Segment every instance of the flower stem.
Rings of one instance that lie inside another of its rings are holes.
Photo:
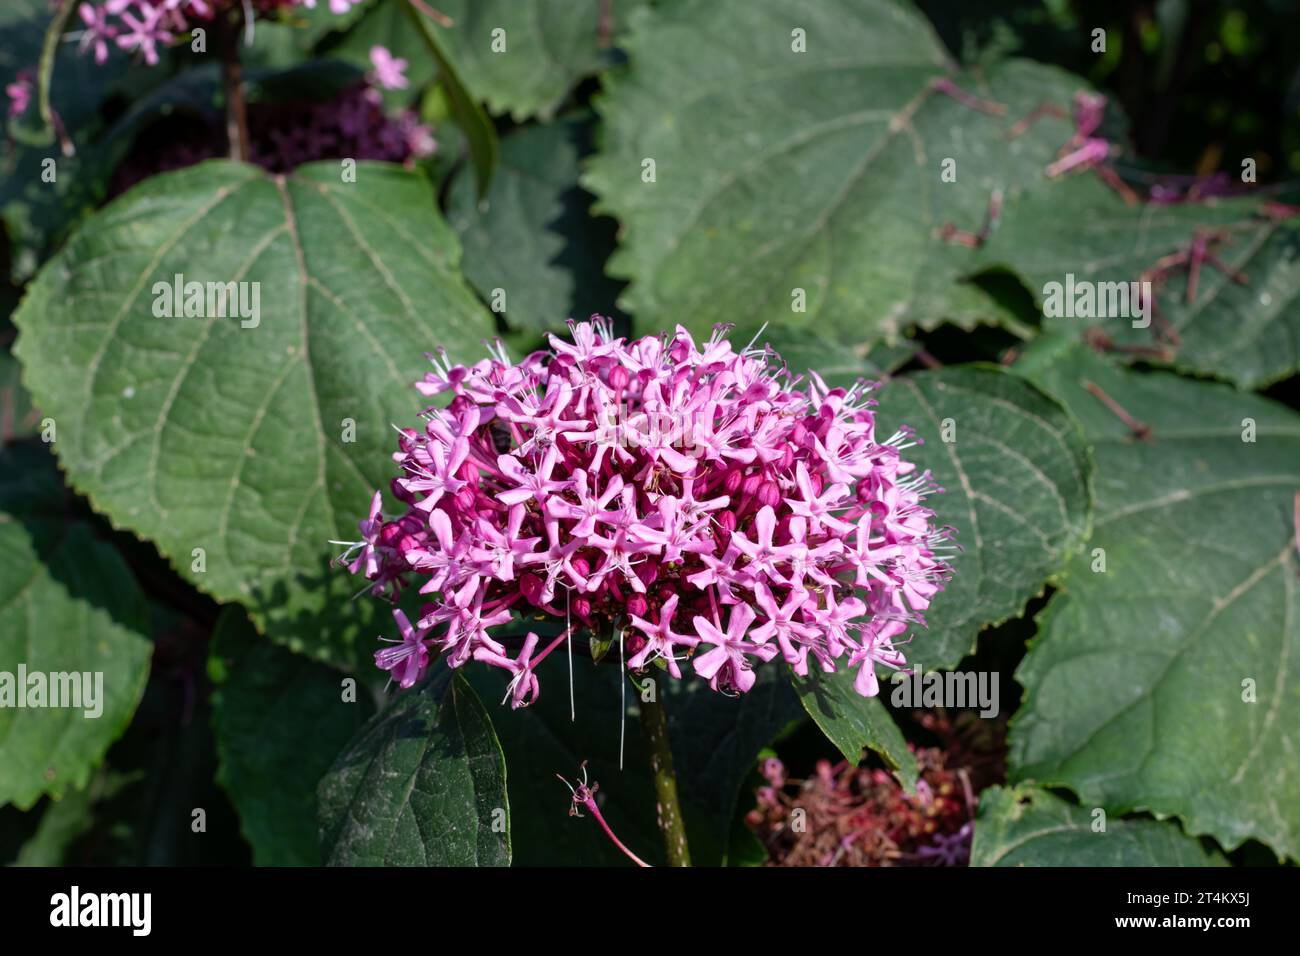
[[[249,155],[249,137],[247,115],[239,50],[240,35],[243,25],[243,7],[237,7],[235,12],[218,23],[220,50],[222,64],[221,71],[225,108],[225,123],[231,159],[247,162]]]
[[[669,865],[687,867],[691,865],[689,850],[677,789],[665,709],[655,694],[649,702],[643,699],[640,706],[642,725],[650,751],[651,768],[656,792],[658,825],[663,836]]]

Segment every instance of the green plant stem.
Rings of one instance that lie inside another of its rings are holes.
[[[658,825],[663,836],[669,865],[685,867],[691,865],[688,843],[677,790],[665,708],[655,695],[655,699],[641,702],[641,721],[650,752],[651,768],[656,792]]]
[[[222,83],[225,107],[225,122],[228,144],[228,156],[233,160],[247,162],[249,157],[249,133],[239,48],[240,34],[243,28],[243,11],[241,6],[230,15],[217,21],[218,39],[220,46]]]

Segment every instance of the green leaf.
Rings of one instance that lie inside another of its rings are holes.
[[[758,762],[761,751],[806,717],[782,665],[775,662],[757,669],[755,686],[738,698],[730,698],[709,688],[707,683],[693,676],[680,681],[660,678],[659,691],[665,695],[671,744],[693,861],[697,865],[724,864],[741,787]]]
[[[327,865],[505,866],[510,864],[511,849],[505,763],[499,743],[483,705],[461,675],[438,666],[430,677],[409,691],[401,693],[354,738],[320,784],[318,792],[323,852]]]
[[[299,650],[346,665],[367,657],[376,632],[388,626],[381,601],[346,600],[360,584],[330,563],[339,549],[328,540],[354,540],[372,494],[392,477],[393,423],[412,423],[425,403],[412,385],[428,367],[422,353],[443,344],[457,357],[473,360],[491,324],[457,273],[459,249],[421,176],[380,164],[359,164],[356,183],[343,183],[334,162],[303,166],[289,178],[271,177],[250,166],[217,160],[148,180],[86,222],[42,272],[14,318],[21,332],[15,349],[37,405],[58,423],[57,452],[72,483],[117,524],[154,541],[185,578],[216,598],[249,606],[258,628]],[[256,325],[242,318],[159,318],[153,312],[178,273],[186,282],[258,282],[261,314]]]
[[[1007,789],[994,787],[981,791],[971,855],[971,866],[1100,866],[1123,867],[1167,866],[1191,867],[1226,866],[1226,862],[1217,851],[1208,851],[1195,840],[1182,833],[1174,823],[1145,820],[1107,819],[1105,832],[1093,831],[1094,817],[1091,808],[1077,807],[1045,791],[1027,787]]]
[[[1062,578],[1062,589],[1039,617],[1040,634],[1016,675],[1027,695],[1011,729],[1010,754],[1014,779],[1071,787],[1086,804],[1181,817],[1188,833],[1213,835],[1228,850],[1254,837],[1283,855],[1300,857],[1300,765],[1292,758],[1300,741],[1292,714],[1300,689],[1294,658],[1300,656],[1300,570],[1295,539],[1295,499],[1300,487],[1300,416],[1281,405],[1222,386],[1159,373],[1142,375],[1122,371],[1083,347],[1063,349],[1051,342],[1024,359],[1024,370],[1074,410],[1093,445],[1097,467],[1095,528],[1088,553],[1072,561]],[[1151,429],[1151,440],[1140,441],[1091,387]]]
[[[29,280],[64,229],[102,196],[104,182],[110,170],[100,152],[89,143],[99,126],[101,104],[114,91],[127,57],[115,54],[103,65],[95,64],[92,56],[82,56],[71,42],[46,46],[55,29],[51,5],[44,0],[9,0],[0,6],[0,88],[14,81],[20,72],[29,73],[37,89],[31,105],[22,115],[1,121],[11,141],[0,153],[0,215],[11,246],[10,274],[16,282]],[[48,121],[49,109],[53,109],[77,154],[67,156]],[[63,4],[60,18],[69,15],[77,4]]]
[[[461,171],[453,180],[447,197],[448,218],[464,246],[464,275],[486,301],[492,301],[497,289],[505,292],[504,316],[512,325],[534,330],[563,329],[566,318],[584,319],[593,313],[607,314],[612,308],[620,285],[603,274],[605,250],[613,245],[613,224],[589,217],[590,196],[578,187],[578,162],[588,126],[582,119],[568,119],[520,130],[503,140],[501,162],[486,200],[479,204],[467,172]]]
[[[799,374],[814,370],[831,387],[850,387],[860,379],[875,381],[883,380],[911,360],[916,351],[917,345],[909,340],[890,343],[880,341],[852,347],[825,339],[811,330],[799,331],[789,328],[779,328],[774,330],[765,330],[755,343],[770,345],[791,369]]]
[[[12,864],[21,867],[52,867],[66,865],[69,850],[75,842],[93,829],[97,805],[115,795],[130,782],[128,776],[101,769],[85,787],[69,790],[57,801],[51,801],[41,814],[38,826],[30,838],[23,843]]]
[[[30,396],[21,383],[21,370],[18,362],[6,351],[0,351],[0,446],[16,438],[28,437],[37,434],[39,423],[39,414],[32,404]]]
[[[656,866],[663,862],[663,843],[656,823],[655,798],[635,687],[628,682],[620,768],[620,715],[623,711],[616,664],[595,666],[585,656],[573,658],[576,720],[571,720],[567,668],[562,647],[554,653],[539,675],[543,692],[535,704],[517,711],[498,705],[507,683],[502,674],[473,666],[465,674],[492,707],[493,723],[501,738],[508,767],[512,806],[533,808],[511,821],[516,863],[527,866],[584,865],[630,865],[590,819],[568,819],[569,793],[554,776],[573,781],[586,760],[589,781],[599,784],[598,799],[610,827],[636,854]],[[759,668],[754,689],[737,699],[724,697],[693,676],[679,681],[655,673],[656,688],[665,701],[680,797],[694,864],[719,865],[726,861],[726,850],[741,786],[757,762],[760,751],[804,714],[779,667]]]
[[[415,27],[437,65],[452,115],[467,141],[480,197],[487,195],[499,158],[499,145],[495,128],[475,98],[466,88],[453,61],[446,54],[442,41],[430,20],[407,0],[402,0],[404,10]]]
[[[252,847],[256,866],[321,865],[316,820],[316,787],[343,748],[375,710],[363,687],[359,694],[354,684],[352,701],[344,701],[342,673],[278,647],[257,634],[241,609],[229,606],[223,610],[214,630],[209,667],[215,685],[213,723],[222,783],[238,811],[245,836]]]
[[[870,698],[862,697],[853,688],[855,673],[845,668],[829,674],[814,666],[806,677],[791,676],[803,706],[826,735],[850,762],[855,764],[862,759],[864,748],[878,753],[908,791],[914,791],[919,772],[915,758],[890,713],[878,696]],[[886,685],[882,685],[882,693],[887,693]]]
[[[980,628],[1015,617],[1086,539],[1090,510],[1090,458],[1077,425],[1057,402],[1016,376],[993,366],[966,366],[919,373],[891,380],[880,392],[876,431],[882,439],[904,424],[912,427],[923,442],[903,453],[921,469],[929,469],[944,492],[929,497],[926,504],[937,512],[937,524],[953,526],[961,550],[950,558],[955,574],[924,615],[929,628],[914,629],[915,639],[906,649],[909,662],[930,669],[950,667],[971,651]],[[951,431],[945,437],[945,422],[951,422]]]
[[[44,453],[22,446],[0,450],[0,698],[0,803],[12,803],[27,810],[45,793],[57,799],[87,783],[109,747],[128,725],[145,688],[153,647],[144,597],[127,567],[112,546],[96,538],[85,524],[60,518],[58,477]],[[75,692],[83,707],[50,706],[58,674],[83,675]],[[17,706],[19,697],[28,701],[34,675],[40,675],[46,705],[35,709]],[[95,700],[80,697],[86,673],[91,675],[89,692]],[[18,686],[21,665],[29,686]]]
[[[1000,116],[982,112],[935,90],[932,84],[950,73],[950,60],[922,16],[887,0],[815,0],[794,11],[782,0],[722,0],[710,3],[661,5],[634,15],[628,39],[629,68],[607,74],[598,110],[604,122],[603,142],[583,181],[626,228],[623,244],[610,263],[611,274],[633,279],[621,305],[652,328],[679,321],[702,333],[718,322],[736,322],[747,332],[766,322],[852,344],[898,336],[909,325],[1006,321],[1005,309],[975,285],[961,282],[979,263],[975,251],[937,235],[945,224],[976,233],[984,224],[992,195],[1049,186],[1044,170],[1070,134],[1069,121],[1046,119],[1013,139],[1012,126],[1047,98],[1068,103],[1080,80],[1027,61],[1002,62],[985,74],[955,74],[957,87],[1006,107]],[[956,182],[941,182],[943,160],[956,159]],[[807,53],[792,51],[795,28],[806,31]],[[647,183],[646,160],[655,161],[655,180]]]
[[[1043,319],[1045,328],[1079,335],[1095,326],[1120,347],[1140,349],[1130,354],[1134,359],[1164,361],[1178,369],[1221,378],[1255,389],[1300,370],[1300,227],[1296,220],[1265,217],[1257,200],[1243,199],[1163,206],[1130,206],[1091,173],[1069,177],[1055,190],[1030,191],[1006,205],[1006,224],[980,254],[991,262],[1010,266],[1024,277],[1036,299],[1045,304],[1048,283],[1066,284],[1068,274],[1077,282],[1126,283],[1136,281],[1160,260],[1186,251],[1199,231],[1223,230],[1223,244],[1211,247],[1225,265],[1248,280],[1243,285],[1207,262],[1201,266],[1194,299],[1188,303],[1187,269],[1170,270],[1163,285],[1153,289],[1160,316],[1145,328],[1146,319],[1053,316]],[[1168,349],[1164,357],[1154,350]]]
[[[456,62],[468,88],[487,102],[493,113],[509,112],[516,122],[535,116],[549,120],[578,81],[608,65],[612,59],[612,38],[619,36],[630,12],[644,6],[648,0],[618,0],[609,4],[608,37],[602,37],[600,0],[575,3],[570,0],[440,0],[434,5],[453,20],[452,26],[434,28],[449,56]],[[494,52],[495,30],[504,30],[505,51]]]

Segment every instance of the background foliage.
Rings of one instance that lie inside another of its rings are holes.
[[[440,149],[415,169],[363,163],[356,184],[341,183],[334,156],[279,177],[222,159],[156,175],[108,202],[115,170],[218,106],[214,61],[179,44],[154,71],[116,55],[101,69],[62,44],[51,97],[77,148],[50,185],[38,173],[54,146],[27,117],[10,118],[0,169],[0,275],[0,670],[104,670],[107,702],[99,721],[62,711],[0,711],[0,859],[24,863],[619,864],[591,821],[571,821],[559,782],[586,760],[614,830],[652,863],[661,859],[645,757],[613,669],[575,660],[576,724],[557,689],[523,712],[502,707],[498,675],[436,669],[419,691],[387,695],[368,660],[387,615],[329,563],[386,480],[393,423],[413,420],[424,353],[439,345],[469,362],[492,333],[522,354],[571,316],[606,313],[634,335],[731,322],[836,384],[882,378],[881,428],[910,424],[926,442],[910,452],[947,489],[935,506],[963,546],[952,582],[907,651],[922,667],[997,671],[1010,727],[1005,785],[980,795],[973,865],[1272,863],[1300,858],[1300,669],[1300,260],[1291,178],[1300,173],[1300,12],[1285,2],[1006,3],[736,0],[442,0],[455,25],[415,28],[398,0],[368,0],[342,18],[317,13],[261,24],[245,53],[254,97],[294,105],[356,78],[376,42],[409,60],[410,88],[384,94],[434,125]],[[751,694],[730,701],[690,681],[669,688],[670,729],[695,861],[748,865],[765,854],[745,825],[760,757],[778,753],[794,773],[863,753],[915,787],[914,745],[930,743],[915,715],[851,693],[840,674],[796,680],[771,667]],[[1159,292],[1159,325],[1042,317],[1044,284],[1065,278],[1128,282],[1209,231],[1218,230],[1223,270],[1173,271]],[[177,273],[262,283],[261,325],[151,317],[150,288]],[[1113,169],[1140,200],[1132,203],[1093,173],[1045,174],[1073,132],[1072,97],[1104,91]],[[0,10],[0,86],[34,64],[51,17],[44,0],[20,0]],[[1233,196],[1168,204],[1145,202],[1153,186],[1188,183],[1224,171]],[[981,229],[996,193],[1001,212],[974,247],[951,238]],[[1242,158],[1255,160],[1259,182],[1239,185]],[[490,52],[495,28],[506,29],[508,53]],[[957,160],[957,182],[940,181],[943,159]],[[792,52],[792,29],[806,30],[807,53]],[[941,93],[945,79],[979,103]]]

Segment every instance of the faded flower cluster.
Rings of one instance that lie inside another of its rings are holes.
[[[572,325],[572,342],[551,336],[551,348],[513,363],[502,350],[470,367],[451,364],[441,355],[417,389],[450,401],[425,411],[423,429],[402,429],[395,459],[402,469],[390,486],[404,513],[385,516],[379,492],[342,561],[369,581],[368,591],[393,597],[410,581],[427,597],[415,623],[395,608],[401,638],[375,656],[404,688],[416,682],[437,653],[455,668],[473,659],[511,673],[509,697],[517,708],[536,699],[538,663],[581,626],[623,641],[627,669],[659,667],[680,678],[685,664],[718,691],[737,694],[754,686],[754,665],[780,656],[798,673],[856,669],[855,689],[866,697],[878,693],[875,666],[902,667],[901,639],[950,574],[940,556],[951,530],[936,527],[923,501],[934,485],[900,454],[913,440],[905,428],[878,442],[870,383],[831,389],[816,375],[797,377],[769,349],[734,350],[721,328],[700,345],[685,331],[626,342],[600,320]],[[514,652],[492,632],[514,617],[546,616],[569,626],[547,646],[530,633]]]

